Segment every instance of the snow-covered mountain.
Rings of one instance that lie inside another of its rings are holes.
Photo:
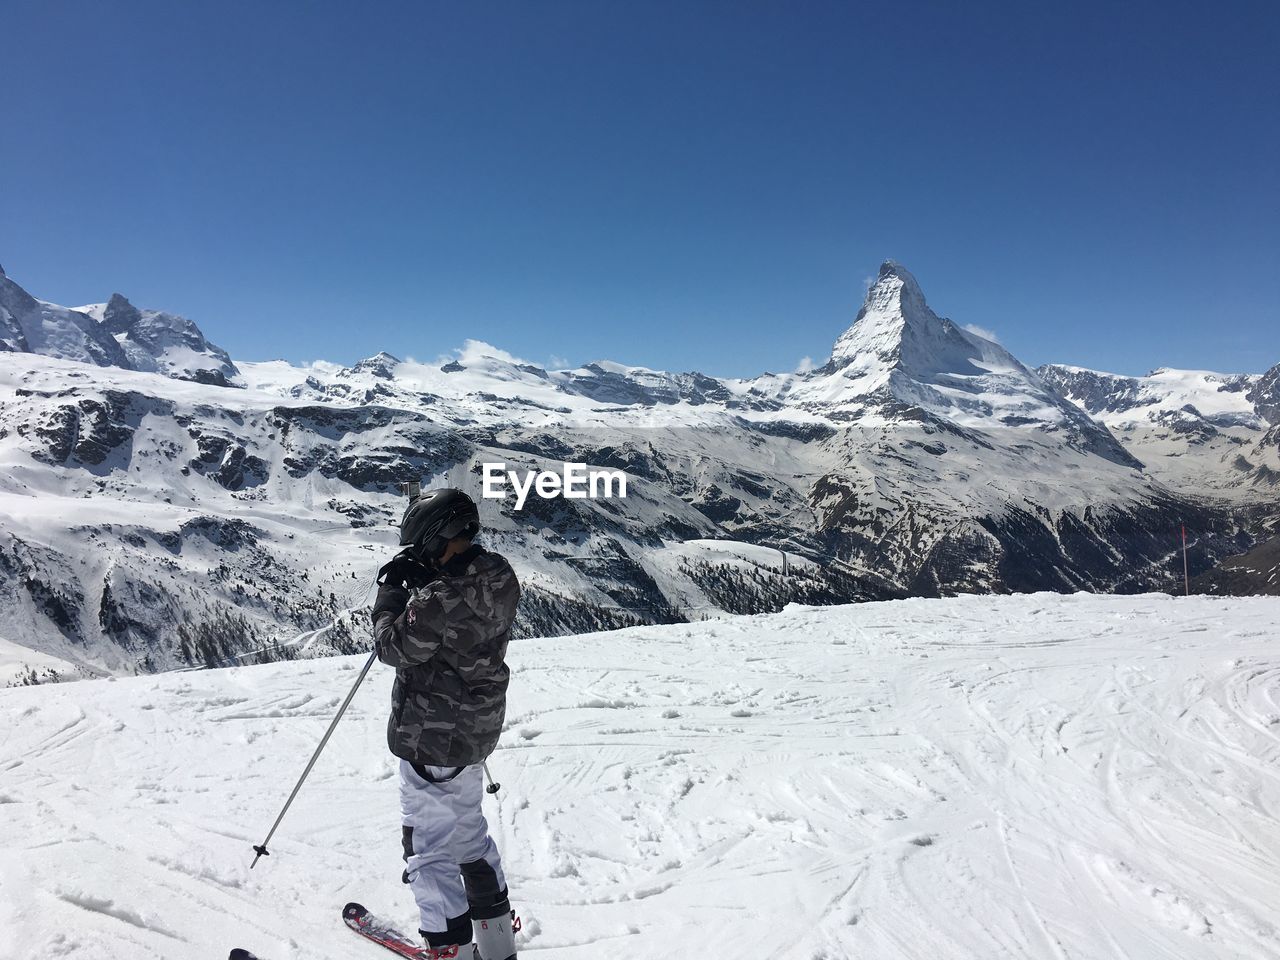
[[[233,386],[239,373],[227,352],[209,342],[193,321],[161,311],[140,311],[118,293],[107,302],[70,309],[35,299],[0,269],[0,352],[17,352],[135,370],[157,372],[167,376],[223,386]]]
[[[1269,424],[1267,431],[1254,445],[1252,455],[1256,464],[1251,474],[1251,481],[1258,486],[1263,486],[1275,491],[1280,491],[1280,363],[1265,373],[1251,388],[1246,397],[1254,404],[1255,411]]]
[[[1251,386],[1245,397],[1254,405],[1255,412],[1270,424],[1280,424],[1280,363],[1278,363],[1251,384]]]
[[[803,409],[818,412],[831,419],[871,428],[913,419],[939,426],[995,431],[1005,428],[1037,428],[1073,450],[1094,454],[1129,468],[1140,466],[1105,429],[1077,409],[999,345],[936,315],[928,306],[916,279],[903,267],[890,261],[883,264],[853,325],[836,341],[830,361],[820,370],[781,386],[780,395]]]
[[[1280,942],[1279,675],[1274,639],[1280,600],[1036,595],[880,602],[512,643],[507,725],[490,765],[503,790],[483,802],[523,924],[521,958],[639,960],[673,952],[716,958],[939,960],[1275,960]],[[403,883],[395,763],[384,747],[391,669],[375,665],[271,842],[271,855],[250,872],[251,845],[260,843],[364,660],[362,656],[0,691],[0,955],[9,960],[222,959],[234,945],[277,960],[376,960],[377,955],[341,927],[340,906],[355,898],[413,931],[417,912]]]
[[[909,272],[887,262],[828,363],[810,372],[737,379],[668,373],[603,361],[568,370],[548,370],[472,340],[448,360],[421,364],[381,353],[354,365],[232,362],[169,314],[134,310],[121,298],[74,314],[125,352],[149,347],[155,370],[24,353],[0,355],[0,582],[1,636],[69,662],[117,672],[215,662],[269,645],[271,656],[350,649],[360,643],[361,607],[372,571],[393,549],[402,480],[462,486],[479,495],[481,465],[501,461],[512,469],[558,469],[566,460],[627,471],[627,499],[495,501],[481,503],[489,544],[511,556],[527,588],[520,629],[541,634],[779,608],[791,599],[811,603],[971,591],[1140,590],[1174,585],[1176,532],[1184,522],[1194,533],[1193,573],[1252,546],[1257,529],[1248,509],[1276,492],[1257,484],[1231,502],[1161,480],[1097,418],[1066,398],[1051,375],[1030,371],[1001,347],[934,314]],[[177,350],[217,359],[230,391],[191,374]]]
[[[1280,480],[1267,464],[1267,452],[1277,444],[1265,436],[1270,426],[1280,420],[1280,364],[1263,375],[1238,374],[1226,375],[1203,371],[1159,369],[1144,377],[1130,377],[1060,365],[1047,365],[1038,370],[1043,379],[1105,426],[1161,481],[1188,494],[1204,492],[1246,500],[1255,495],[1258,488],[1274,488]]]
[[[113,336],[124,350],[131,369],[162,373],[167,376],[222,386],[237,385],[239,374],[228,353],[207,340],[197,325],[189,319],[162,311],[139,310],[117,292],[108,302],[77,307],[77,311],[100,321],[102,327]]]
[[[43,355],[105,366],[129,366],[124,351],[106,329],[89,317],[74,310],[37,300],[9,278],[0,266],[0,352],[19,352]]]

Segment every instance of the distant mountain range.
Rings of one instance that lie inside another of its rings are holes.
[[[1189,492],[1202,490],[1243,501],[1280,495],[1280,464],[1275,456],[1280,444],[1280,364],[1263,375],[1225,375],[1208,372],[1158,369],[1146,377],[1125,377],[1059,365],[1047,365],[1037,370],[1046,382],[1111,430],[1127,449],[1169,484]]]
[[[472,340],[447,362],[422,365],[380,353],[352,366],[234,361],[182,316],[135,308],[118,293],[105,303],[72,309],[38,301],[0,272],[0,663],[24,664],[22,650],[39,650],[41,669],[126,672],[353,649],[363,643],[361,608],[376,563],[394,549],[402,480],[463,486],[478,496],[482,463],[555,470],[565,460],[625,470],[631,480],[627,500],[531,500],[522,512],[509,500],[482,502],[488,544],[510,555],[527,587],[519,627],[526,635],[775,609],[782,605],[978,591],[1175,589],[1183,573],[1177,537],[1186,524],[1197,576],[1273,537],[1280,499],[1280,370],[1233,375],[1163,370],[1138,379],[1055,365],[1030,370],[998,344],[935,314],[908,270],[886,261],[855,320],[817,370],[740,380],[601,362],[549,371]],[[1262,575],[1203,589],[1268,589]]]

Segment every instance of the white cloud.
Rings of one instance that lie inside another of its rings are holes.
[[[965,324],[963,329],[980,337],[998,344],[1001,342],[998,336],[995,332],[979,326],[975,324]]]
[[[473,339],[466,339],[463,345],[457,352],[459,362],[465,365],[469,362],[475,362],[489,358],[512,364],[524,364],[528,362],[504,350],[484,341]]]
[[[810,372],[816,367],[815,363],[810,356],[805,356],[799,361],[795,372],[802,374]]]
[[[547,362],[546,369],[551,370],[562,370],[571,369],[573,366],[569,360],[563,357],[553,354],[548,358]]]

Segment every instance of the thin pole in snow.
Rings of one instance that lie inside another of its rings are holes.
[[[249,869],[255,867],[259,859],[264,856],[270,856],[268,846],[275,832],[312,769],[341,718],[377,657],[376,650],[370,654],[347,696],[341,705],[281,811],[262,844],[253,846],[256,855]]]
[[[497,793],[501,788],[501,784],[494,781],[488,766],[487,761],[482,761],[483,771],[486,778],[489,782],[486,792],[492,795]]]
[[[1185,524],[1182,524],[1181,530],[1182,534],[1182,543],[1184,563],[1184,575],[1185,595],[1189,597],[1189,570],[1187,556],[1187,542]]]

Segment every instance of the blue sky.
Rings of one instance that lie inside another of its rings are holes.
[[[821,361],[857,311],[867,279],[888,256],[912,269],[938,313],[992,330],[1026,363],[1060,361],[1137,374],[1159,365],[1259,371],[1280,360],[1280,4],[1106,3],[1057,4],[658,2],[97,3],[16,1],[4,4],[3,131],[0,153],[0,264],[36,296],[73,306],[122,292],[138,304],[188,314],[237,358],[352,361],[382,349],[427,360],[476,337],[537,362],[602,359],[736,376],[792,368],[805,356]]]

